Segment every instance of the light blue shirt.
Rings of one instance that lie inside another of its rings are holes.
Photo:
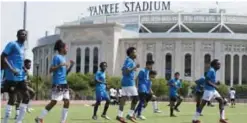
[[[53,72],[53,76],[52,80],[53,84],[67,84],[66,76],[67,70],[66,66],[62,66],[60,67],[55,71]],[[66,61],[65,56],[58,54],[54,56],[52,61],[52,65],[50,66],[57,66],[61,64],[66,63]]]
[[[135,72],[134,70],[129,72],[130,73],[125,73],[124,70],[127,69],[131,69],[137,66],[136,65],[136,64],[133,59],[132,59],[128,57],[127,57],[122,68],[122,73],[123,77],[121,81],[122,86],[125,87],[131,86],[135,86],[135,79],[134,81],[135,76]]]
[[[96,84],[96,92],[106,91],[106,76],[105,72],[101,71],[97,71],[95,75],[95,80],[97,81]]]
[[[205,81],[205,77],[204,76],[202,77],[194,82],[196,82],[196,88],[195,88],[197,92],[203,92],[204,91]]]
[[[182,87],[181,84],[180,80],[178,79],[174,79],[176,78],[172,79],[169,81],[169,87],[170,85],[169,91],[170,97],[173,97],[178,95],[177,90],[178,92],[178,89]],[[175,87],[171,85],[172,84],[176,85],[175,86]]]
[[[150,92],[151,82],[149,76],[149,70],[145,68],[141,70],[140,71],[138,75],[138,91],[141,92],[146,93],[150,93],[149,90]]]
[[[207,81],[210,81],[216,84],[216,72],[214,68],[210,67],[209,71],[207,73],[206,77],[206,81],[204,89],[206,90],[213,91],[215,90],[215,88],[207,83]]]
[[[12,66],[19,74],[18,75],[14,75],[9,68],[6,68],[5,70],[5,74],[6,80],[13,81],[24,81],[23,69],[24,63],[24,45],[19,43],[16,41],[11,41],[13,42],[9,42],[3,51],[3,53],[7,54],[7,57],[8,61]]]

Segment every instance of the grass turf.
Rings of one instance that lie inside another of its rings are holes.
[[[182,103],[180,107],[180,112],[175,112],[175,114],[179,117],[172,117],[174,118],[169,117],[169,108],[166,103],[159,103],[159,107],[163,112],[159,114],[154,114],[152,110],[152,107],[151,102],[145,110],[143,114],[143,115],[148,119],[144,121],[138,120],[138,122],[143,123],[191,123],[192,118],[194,114],[195,108],[195,104],[187,103]],[[67,123],[117,123],[116,119],[115,118],[117,114],[117,106],[110,106],[108,111],[108,115],[113,120],[109,121],[105,120],[100,117],[101,114],[103,110],[103,105],[101,105],[98,111],[98,119],[97,121],[91,120],[93,110],[93,106],[77,105],[71,105],[69,111]],[[247,105],[245,104],[237,104],[236,108],[234,108],[226,107],[226,116],[229,120],[229,123],[239,123],[246,122],[247,114]],[[204,123],[218,123],[219,117],[219,113],[217,105],[216,107],[205,107],[203,113],[204,116],[200,117],[201,121]],[[62,105],[57,105],[50,113],[45,117],[44,122],[47,123],[59,123],[59,122],[61,115],[61,111]],[[39,115],[42,110],[45,106],[33,106],[34,110],[31,114],[27,113],[23,123],[34,123],[34,118]],[[127,113],[129,108],[129,104],[125,108],[125,116]],[[1,111],[1,117],[3,117],[4,113],[4,109],[2,106]],[[15,115],[15,111],[13,109],[12,112],[12,117]],[[10,121],[9,123],[14,123],[14,122],[13,117]]]

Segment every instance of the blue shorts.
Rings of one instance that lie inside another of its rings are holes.
[[[110,98],[107,92],[108,91],[96,91],[96,101],[110,100]]]

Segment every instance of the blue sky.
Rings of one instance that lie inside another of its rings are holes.
[[[49,34],[53,34],[56,26],[60,25],[66,22],[77,20],[83,13],[84,16],[89,14],[86,9],[90,6],[105,3],[107,2],[98,2],[94,1],[89,2],[83,1],[85,2],[27,2],[27,29],[29,33],[28,42],[29,40],[29,49],[27,52],[27,58],[32,59],[33,56],[31,51],[36,45],[37,40],[45,35],[45,31],[49,31]],[[1,48],[1,53],[6,44],[10,41],[16,40],[16,31],[22,27],[23,13],[23,2],[1,2]],[[190,1],[188,2],[171,1],[171,10],[175,11],[182,10],[190,12],[197,9],[201,9],[206,10],[206,9],[216,7],[216,2],[212,1],[204,1],[203,3]],[[247,11],[246,10],[247,6],[247,2],[238,2],[219,2],[219,7],[227,9],[228,14],[229,13],[242,14],[247,15]],[[111,2],[109,1],[106,3],[116,3],[116,1]]]

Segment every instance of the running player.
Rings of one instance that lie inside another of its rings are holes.
[[[28,91],[28,93],[30,97],[30,99],[33,99],[35,95],[35,94],[34,90],[27,84],[30,84],[30,78],[29,80],[28,70],[30,70],[31,66],[31,60],[27,59],[25,59],[24,62],[24,66],[23,70],[24,68],[24,73],[26,85],[28,87],[26,87]],[[17,100],[15,106],[16,104],[16,114],[15,119],[19,116],[20,108],[20,106],[19,108],[21,101],[22,103],[22,98],[23,98],[21,94],[19,93],[17,93]],[[27,112],[31,113],[29,112],[34,109],[31,109],[31,102],[29,99],[29,102],[27,106]]]
[[[67,118],[69,105],[70,101],[68,100],[70,99],[69,92],[69,87],[66,78],[67,74],[69,73],[72,68],[74,64],[74,62],[70,60],[70,66],[69,63],[66,63],[65,55],[67,54],[67,50],[66,45],[62,40],[57,40],[54,47],[54,50],[59,52],[53,58],[52,63],[49,71],[53,73],[52,82],[52,93],[51,102],[47,105],[46,105],[45,109],[41,112],[40,116],[35,119],[36,123],[43,123],[43,119],[48,113],[57,103],[57,101],[59,101],[63,100],[64,102],[63,108],[62,112],[61,123],[65,123]]]
[[[136,122],[135,118],[134,117],[134,112],[136,105],[138,101],[138,94],[137,89],[135,85],[135,75],[137,68],[141,67],[140,66],[139,64],[136,64],[134,60],[136,59],[136,48],[132,47],[129,47],[127,50],[127,57],[125,61],[124,62],[122,69],[122,73],[123,77],[121,81],[122,90],[122,94],[120,100],[118,115],[116,118],[116,119],[122,123],[126,123],[126,122],[123,117],[123,111],[125,103],[127,99],[127,97],[131,97],[132,99],[130,110],[126,118],[129,120],[133,121],[131,122]]]
[[[106,119],[109,120],[111,119],[106,115],[110,102],[110,98],[107,92],[106,84],[107,86],[106,80],[106,76],[105,71],[107,67],[107,63],[105,62],[101,62],[100,65],[100,71],[97,71],[96,75],[95,73],[96,89],[96,102],[94,106],[94,110],[93,114],[92,119],[97,120],[97,111],[100,104],[102,100],[106,100],[106,101],[103,112],[101,116],[101,117]]]
[[[194,116],[192,123],[200,123],[200,121],[198,119],[203,109],[207,102],[214,98],[219,102],[220,118],[220,123],[227,123],[226,119],[225,118],[224,101],[223,99],[217,91],[218,87],[218,86],[216,85],[221,84],[216,81],[216,73],[220,68],[220,62],[216,59],[214,59],[211,63],[209,71],[207,72],[205,84],[204,91],[201,103]]]
[[[195,91],[196,103],[196,109],[198,109],[200,105],[200,101],[201,102],[204,90],[205,81],[205,77],[207,73],[208,72],[205,72],[203,77],[202,77],[199,79],[195,81],[196,85]],[[202,117],[202,114],[201,115]]]
[[[180,75],[177,71],[174,75],[174,78],[169,81],[169,83],[168,83],[170,88],[169,89],[170,105],[170,117],[176,117],[173,112],[175,109],[178,112],[180,112],[178,108],[178,107],[182,102],[183,99],[179,95],[178,91],[180,90],[182,86],[181,87],[181,82],[179,78],[180,76]],[[176,106],[175,104],[176,102]]]
[[[236,104],[235,101],[235,96],[236,92],[232,86],[230,89],[229,96],[230,94],[231,107],[234,108]]]
[[[149,61],[147,62],[146,63],[146,68],[140,71],[138,77],[137,82],[138,80],[138,86],[139,98],[140,100],[138,105],[135,111],[135,114],[137,114],[137,118],[142,119],[140,120],[145,120],[146,118],[142,115],[141,114],[143,110],[144,109],[145,109],[148,104],[148,103],[152,98],[156,98],[154,94],[153,96],[153,92],[151,86],[152,88],[152,83],[151,79],[155,78],[155,77],[157,74],[157,72],[150,69],[149,70],[148,67],[149,65],[149,69],[152,65],[153,63],[153,61]],[[147,73],[148,75],[145,74]]]
[[[5,115],[3,121],[3,123],[7,123],[9,118],[10,118],[12,106],[14,106],[15,102],[15,100],[16,92],[20,92],[24,98],[22,103],[20,107],[20,114],[18,118],[17,119],[17,123],[21,123],[21,122],[24,117],[29,99],[29,97],[27,93],[27,89],[24,81],[25,79],[23,74],[24,72],[22,68],[24,63],[24,41],[25,43],[27,36],[27,32],[22,29],[17,31],[17,41],[13,41],[9,42],[3,51],[2,55],[1,56],[1,61],[4,62],[5,77],[6,79],[4,87],[7,92],[8,92],[9,96],[8,104],[6,106]]]

